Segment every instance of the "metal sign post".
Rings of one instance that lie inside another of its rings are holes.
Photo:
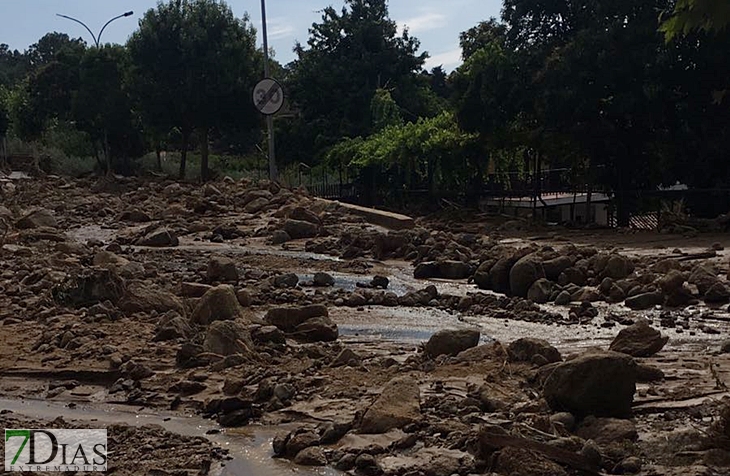
[[[267,113],[259,108],[262,113],[266,114],[266,118],[268,134],[269,164],[269,177],[271,181],[278,181],[278,176],[275,159],[275,142],[274,133],[273,114],[280,109],[283,104],[283,93],[280,86],[278,90],[280,101],[278,108],[272,113]],[[264,51],[264,74],[266,79],[270,78],[269,54],[268,49],[267,26],[265,0],[261,0],[262,22],[263,47]],[[254,102],[258,107],[256,92],[258,89],[258,84],[254,91]]]

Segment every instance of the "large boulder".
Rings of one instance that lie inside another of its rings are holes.
[[[626,354],[610,351],[590,351],[556,366],[544,383],[543,394],[551,408],[556,411],[567,411],[579,418],[590,415],[622,418],[630,415],[633,398],[636,388],[636,364],[632,357]]]
[[[612,254],[607,261],[605,267],[601,273],[602,277],[608,277],[614,279],[623,279],[629,276],[634,270],[634,264],[628,257],[617,254]]]
[[[509,356],[512,361],[518,361],[531,362],[535,360],[535,356],[539,355],[549,363],[560,362],[562,359],[560,352],[553,346],[543,339],[531,338],[521,338],[510,343],[507,350]]]
[[[629,297],[625,301],[625,305],[632,310],[642,310],[649,309],[657,305],[663,304],[665,297],[661,292],[648,292]]]
[[[337,339],[339,334],[337,325],[327,316],[316,316],[308,319],[296,327],[293,334],[297,339],[309,342],[331,342]]]
[[[175,247],[179,245],[179,240],[175,233],[165,228],[159,228],[148,233],[137,241],[136,245],[151,247]]]
[[[439,278],[442,279],[465,279],[471,276],[474,270],[472,266],[468,263],[459,261],[447,260],[448,261],[427,262],[419,263],[414,270],[414,278],[419,279]]]
[[[597,418],[593,416],[589,416],[583,420],[575,430],[576,435],[585,440],[593,440],[600,445],[604,445],[616,442],[635,441],[639,438],[635,425],[631,420],[611,418]]]
[[[194,310],[191,319],[194,324],[207,325],[218,320],[233,320],[241,317],[243,313],[243,309],[238,301],[234,288],[229,285],[220,285],[209,290],[203,295]]]
[[[552,281],[557,281],[561,273],[566,269],[572,266],[572,261],[570,257],[566,256],[560,256],[550,260],[543,261],[542,263],[546,278]]]
[[[177,312],[168,312],[160,318],[153,341],[167,341],[176,339],[189,337],[193,335],[193,330],[188,321]]]
[[[420,390],[418,384],[412,377],[405,376],[396,378],[388,382],[375,402],[367,409],[362,418],[359,428],[361,433],[370,434],[386,433],[392,429],[401,428],[407,425],[422,420],[420,409]]]
[[[489,271],[489,282],[491,285],[491,289],[496,292],[506,294],[510,292],[510,271],[517,260],[513,257],[503,257],[494,264]]]
[[[317,214],[310,210],[306,208],[300,206],[294,208],[287,214],[287,218],[295,220],[303,221],[311,223],[317,225],[321,225],[321,220]]]
[[[250,334],[246,328],[238,322],[234,321],[215,321],[207,329],[203,345],[204,351],[225,356],[236,354],[249,354],[253,351],[254,347]]]
[[[444,354],[453,356],[478,344],[480,336],[480,331],[472,329],[460,329],[456,330],[441,330],[432,335],[425,346],[425,352],[432,357]]]
[[[150,215],[145,212],[135,208],[123,211],[118,218],[119,221],[123,221],[139,223],[150,222],[152,219]]]
[[[175,295],[143,282],[133,282],[128,285],[125,293],[118,303],[118,308],[127,313],[148,312],[155,311],[159,313],[165,313],[169,311],[174,311],[180,314],[184,314],[184,307],[182,301]]]
[[[491,286],[490,272],[491,268],[495,265],[496,261],[494,260],[488,260],[481,263],[477,269],[474,274],[474,283],[481,289],[491,289],[492,285]]]
[[[284,332],[291,333],[296,331],[297,327],[309,319],[317,317],[329,317],[327,307],[323,305],[311,305],[300,307],[282,307],[270,309],[265,316],[264,320],[268,323],[275,326]]]
[[[317,236],[319,230],[317,225],[306,221],[290,219],[285,221],[283,229],[292,239],[311,238]]]
[[[651,327],[646,320],[642,319],[636,323],[621,330],[610,345],[609,349],[613,351],[627,354],[636,357],[648,357],[653,355],[660,351],[668,341],[669,337],[661,335],[661,332]]]
[[[682,292],[683,286],[686,279],[684,274],[680,271],[672,268],[666,275],[659,279],[658,283],[661,289],[668,297],[676,294]]]
[[[28,229],[46,227],[57,228],[58,224],[55,218],[51,212],[45,208],[41,208],[30,212],[25,215],[18,220],[15,225],[17,229]]]
[[[693,270],[688,279],[688,282],[697,286],[700,294],[704,296],[709,290],[713,286],[720,281],[717,275],[710,267],[702,265],[698,265]]]
[[[235,262],[231,259],[223,256],[212,256],[209,261],[206,274],[209,282],[213,282],[217,281],[222,282],[238,282],[239,277]]]
[[[719,281],[711,286],[704,295],[704,299],[706,303],[717,304],[727,303],[730,298],[730,291],[725,283]]]
[[[516,262],[510,271],[509,276],[510,290],[513,295],[522,297],[526,297],[529,289],[536,280],[546,277],[544,271],[541,261],[538,256],[532,254],[524,257]]]

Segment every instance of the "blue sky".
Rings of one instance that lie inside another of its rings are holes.
[[[50,30],[64,32],[73,37],[82,37],[89,43],[93,42],[81,25],[54,15],[60,13],[77,18],[85,23],[96,33],[108,19],[129,10],[135,11],[133,16],[117,20],[106,28],[102,38],[104,42],[124,43],[128,37],[136,28],[143,13],[157,4],[157,0],[72,0],[68,1],[48,0],[0,0],[0,43],[7,43],[13,49],[24,50]],[[441,64],[449,71],[460,64],[460,51],[458,47],[458,37],[459,33],[492,16],[499,16],[502,0],[390,0],[390,16],[400,25],[408,25],[410,32],[421,40],[421,48],[430,53],[429,67]],[[321,18],[320,10],[329,5],[339,9],[345,4],[342,0],[266,0],[270,45],[275,49],[277,59],[283,63],[293,60],[292,48],[296,40],[305,43],[308,37],[308,28]],[[260,35],[261,23],[259,0],[228,0],[229,4],[237,16],[249,13]]]

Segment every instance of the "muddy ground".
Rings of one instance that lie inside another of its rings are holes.
[[[109,427],[112,474],[285,474],[297,466],[302,474],[367,474],[449,476],[453,474],[555,475],[573,474],[718,475],[730,473],[730,360],[728,299],[728,235],[638,233],[610,230],[572,230],[456,210],[416,219],[415,227],[396,231],[373,225],[349,209],[274,185],[225,180],[204,186],[138,179],[79,180],[50,177],[1,181],[0,241],[0,411],[3,427]]]

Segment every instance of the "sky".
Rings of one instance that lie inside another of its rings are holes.
[[[88,32],[80,24],[55,16],[59,13],[82,20],[96,34],[108,19],[130,10],[134,12],[132,16],[116,20],[105,29],[102,38],[103,42],[124,43],[137,26],[144,12],[156,6],[157,0],[0,0],[0,43],[6,43],[13,49],[24,50],[48,32],[55,31],[63,32],[74,38],[81,37],[89,43],[94,43]],[[421,40],[421,51],[428,51],[430,58],[425,66],[429,68],[440,65],[449,71],[461,64],[458,34],[475,25],[480,21],[499,16],[502,0],[389,0],[390,17],[401,27],[407,26],[411,34]],[[276,59],[285,65],[295,58],[292,49],[296,41],[306,44],[309,26],[321,19],[321,9],[330,5],[339,10],[344,4],[344,0],[266,0],[269,43],[276,53]],[[261,45],[261,23],[260,0],[227,0],[235,15],[240,17],[248,12],[258,32]]]

